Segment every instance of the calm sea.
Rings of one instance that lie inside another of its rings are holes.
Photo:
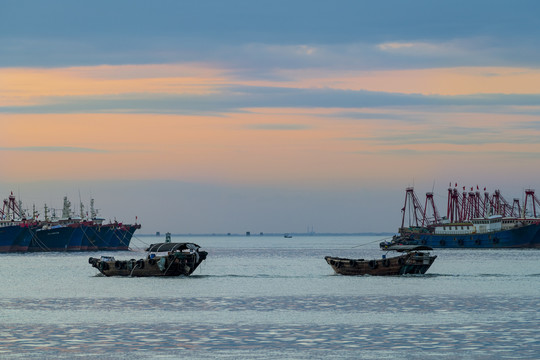
[[[123,259],[144,257],[144,251],[109,253],[104,252],[73,254],[58,253],[1,255],[0,300],[0,358],[83,358],[294,359],[340,358],[345,359],[540,359],[540,250],[436,250],[437,259],[426,275],[393,277],[348,277],[336,275],[323,259],[327,255],[358,258],[380,258],[382,254],[378,249],[378,237],[346,236],[297,236],[291,239],[275,236],[239,236],[173,237],[173,241],[189,241],[197,243],[210,253],[207,260],[191,277],[169,278],[109,278],[101,276],[87,262],[89,256],[111,255]],[[165,238],[138,236],[131,244],[139,248]]]

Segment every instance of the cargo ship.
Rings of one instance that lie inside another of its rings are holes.
[[[80,205],[80,216],[76,216],[71,210],[71,204],[65,196],[62,212],[62,217],[57,218],[54,212],[49,218],[49,209],[45,205],[44,219],[40,220],[34,208],[32,216],[27,218],[20,202],[16,201],[12,193],[9,198],[4,201],[4,205],[0,212],[0,252],[29,252],[66,251],[128,250],[134,232],[142,226],[138,224],[125,224],[116,222],[104,223],[104,219],[97,217],[97,213],[94,209],[94,199],[91,200],[91,217],[85,216],[82,203]]]
[[[436,206],[432,192],[427,192],[425,202],[423,207],[412,187],[406,189],[405,203],[402,209],[402,222],[397,235],[393,237],[392,241],[379,243],[382,249],[395,244],[424,245],[436,248],[540,248],[540,217],[538,217],[536,206],[540,204],[533,189],[525,190],[524,202],[522,207],[520,198],[514,198],[512,204],[505,200],[500,191],[496,189],[491,195],[484,189],[484,194],[480,193],[479,188],[459,191],[456,185],[448,187],[447,211],[446,216],[440,216]]]

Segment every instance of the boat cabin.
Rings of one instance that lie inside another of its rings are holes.
[[[502,227],[502,221],[503,219],[501,215],[495,215],[485,218],[477,218],[473,219],[469,222],[463,223],[447,223],[441,224],[436,226],[434,230],[435,234],[447,235],[456,234],[464,234],[485,233],[497,231],[501,231]]]
[[[167,242],[163,243],[152,244],[145,250],[148,252],[157,252],[155,253],[162,252],[189,251],[189,250],[193,251],[197,251],[200,247],[199,245],[192,243],[176,243]]]
[[[502,227],[502,223],[503,217],[500,215],[494,215],[487,218],[472,219],[472,223],[473,223],[475,227],[477,232],[481,233],[488,232],[501,231]]]
[[[475,232],[475,226],[471,223],[445,223],[447,224],[437,225],[434,230],[435,234],[445,234],[443,235],[450,234],[471,234]]]

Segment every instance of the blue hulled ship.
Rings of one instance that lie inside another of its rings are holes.
[[[469,222],[465,223],[451,223],[438,225],[431,228],[420,228],[412,227],[400,229],[400,237],[397,237],[393,240],[403,243],[425,245],[435,248],[529,248],[540,247],[540,225],[538,222],[528,223],[516,221],[512,222],[512,226],[507,228],[502,227],[503,223],[509,219],[504,219],[499,214],[485,219],[473,219]],[[489,223],[489,227],[482,229],[484,223]]]
[[[36,229],[32,237],[31,242],[27,250],[31,252],[50,251],[67,251],[71,236],[72,236],[75,229],[71,227],[57,224],[58,225],[51,225],[45,224],[42,228]]]
[[[27,251],[28,247],[30,243],[31,235],[30,227],[31,221],[27,221],[22,211],[20,202],[17,202],[15,197],[12,192],[8,199],[4,199],[2,208],[0,210],[0,252],[10,252]]]
[[[65,196],[61,219],[53,215],[49,218],[49,209],[45,205],[45,220],[39,220],[35,208],[31,218],[27,219],[20,203],[15,202],[15,198],[12,193],[9,199],[4,200],[4,205],[0,213],[0,252],[18,252],[77,251],[116,250],[128,250],[134,231],[140,228],[140,224],[124,224],[116,222],[104,224],[104,219],[97,218],[97,213],[94,209],[92,198],[91,203],[91,218],[85,218],[82,202],[80,208],[80,216],[75,216],[71,210],[71,204]]]
[[[23,222],[6,221],[8,222],[0,221],[0,252],[9,252],[26,251],[28,247],[31,236],[27,226]]]
[[[427,193],[425,205],[421,205],[412,188],[407,188],[406,193],[405,204],[402,210],[402,225],[399,230],[399,235],[395,236],[390,242],[383,242],[379,245],[384,248],[396,243],[425,245],[435,248],[540,248],[540,220],[536,212],[536,205],[540,204],[532,189],[526,189],[523,208],[519,199],[515,199],[511,206],[503,197],[498,189],[492,195],[486,192],[482,194],[477,190],[458,192],[456,188],[449,187],[448,191],[447,216],[440,217],[433,199],[433,193]],[[408,219],[409,225],[404,226]]]

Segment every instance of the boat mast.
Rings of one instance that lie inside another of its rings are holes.
[[[521,214],[522,210],[521,212],[520,199],[518,198],[514,198],[513,201],[513,203],[511,211],[510,216],[513,217],[519,218]]]
[[[85,218],[84,213],[84,206],[81,200],[80,201],[80,218],[83,219]]]
[[[458,222],[460,217],[460,204],[459,193],[457,189],[457,182],[452,190],[451,186],[448,189],[448,195],[447,214],[447,218],[450,223]]]
[[[404,228],[405,222],[405,218],[408,217],[409,222],[409,226],[413,225],[417,227],[419,226],[419,221],[421,218],[422,224],[426,221],[422,216],[424,212],[420,203],[414,191],[414,187],[408,187],[406,191],[404,206],[401,210],[402,212],[402,221],[401,228]]]
[[[92,198],[90,202],[90,209],[91,219],[96,219],[97,217],[97,212],[94,207],[94,199]]]
[[[4,200],[3,204],[2,215],[2,219],[5,220],[19,220],[23,218],[23,213],[21,210],[21,206],[17,204],[16,199],[12,192],[11,193],[9,197],[9,198]]]
[[[49,210],[47,205],[45,203],[44,206],[44,217],[46,222],[49,222]]]
[[[489,213],[490,209],[490,205],[489,194],[486,190],[485,186],[484,189],[484,199],[482,203],[482,209],[481,216],[483,217],[487,217]]]
[[[532,215],[535,219],[537,217],[536,210],[536,205],[537,203],[540,207],[540,202],[536,196],[535,195],[535,190],[533,189],[526,189],[525,192],[526,195],[523,210],[526,215],[528,208],[528,202],[530,197],[530,206],[532,209]]]
[[[426,193],[426,198],[423,215],[422,222],[422,227],[429,225],[428,222],[428,216],[427,211],[429,206],[431,206],[433,218],[432,224],[436,224],[440,222],[441,218],[440,219],[439,213],[436,207],[433,196],[433,192],[430,192]]]
[[[62,217],[63,219],[67,219],[71,217],[71,203],[67,198],[67,196],[64,196],[63,204]]]

